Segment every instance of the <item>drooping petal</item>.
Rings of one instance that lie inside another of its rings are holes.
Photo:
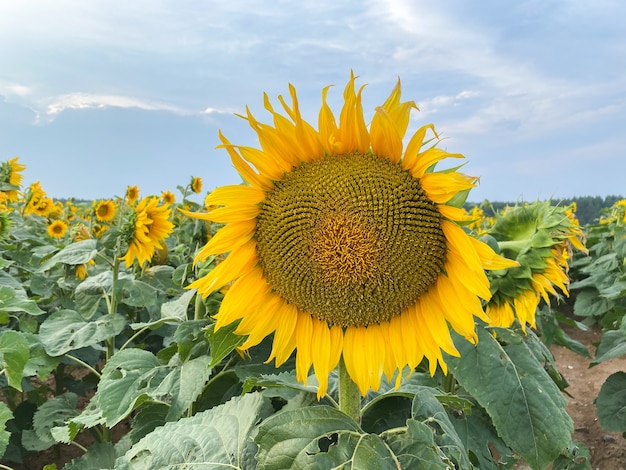
[[[297,316],[296,335],[297,352],[296,357],[296,379],[301,382],[306,386],[309,371],[313,362],[312,340],[313,332],[313,320],[310,314],[301,312],[298,312]]]
[[[475,185],[476,178],[468,176],[458,172],[452,172],[450,173],[426,173],[419,179],[423,188],[427,193],[429,198],[434,202],[440,204],[444,204],[461,191],[472,189]]]

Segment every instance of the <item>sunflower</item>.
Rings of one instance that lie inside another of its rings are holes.
[[[67,231],[68,227],[67,221],[60,220],[56,220],[49,224],[48,223],[47,232],[51,237],[56,238],[60,238],[64,237]]]
[[[103,200],[98,203],[95,210],[95,214],[98,221],[103,222],[108,222],[112,220],[115,216],[116,208],[114,202],[110,200]]]
[[[133,204],[134,202],[138,200],[139,195],[139,191],[138,186],[134,185],[136,186],[128,186],[127,189],[126,194],[126,198],[129,204]]]
[[[0,183],[1,187],[0,189],[6,193],[10,201],[16,201],[19,195],[18,190],[21,184],[23,175],[20,173],[25,170],[26,166],[18,162],[19,157],[16,157],[5,162],[0,165]]]
[[[379,388],[383,372],[389,380],[397,373],[396,384],[426,356],[433,374],[438,364],[447,371],[442,352],[458,356],[448,325],[472,342],[477,341],[473,315],[485,319],[480,300],[491,296],[485,269],[499,269],[518,264],[500,257],[489,246],[469,236],[456,222],[468,216],[459,206],[477,180],[453,170],[434,171],[434,165],[447,157],[464,158],[430,146],[425,148],[427,131],[437,135],[431,123],[416,131],[402,150],[413,102],[400,102],[400,81],[382,106],[377,108],[368,130],[364,119],[361,98],[363,87],[356,92],[354,74],[344,90],[344,102],[338,123],[326,102],[328,87],[323,89],[318,131],[301,118],[295,88],[290,85],[291,107],[280,97],[286,116],[276,112],[265,94],[265,108],[273,115],[274,126],[258,122],[248,109],[245,118],[257,134],[261,149],[233,145],[219,132],[222,143],[247,185],[217,187],[205,201],[207,206],[221,206],[204,213],[185,212],[191,216],[226,225],[195,256],[197,262],[215,254],[228,252],[226,259],[205,276],[188,285],[204,296],[231,283],[216,316],[216,330],[239,319],[235,334],[248,336],[241,348],[248,349],[273,333],[273,346],[269,359],[280,365],[296,350],[296,379],[305,383],[312,367],[319,383],[318,398],[326,394],[329,374],[343,357],[345,368],[363,395]]]
[[[170,205],[174,204],[176,200],[176,196],[171,191],[167,190],[168,191],[163,191],[161,195],[161,199],[165,205]]]
[[[191,178],[190,187],[191,189],[194,193],[199,194],[202,190],[203,182],[201,178],[199,177],[193,177]]]
[[[151,259],[156,249],[164,249],[165,246],[164,241],[173,230],[174,225],[169,220],[171,213],[171,209],[164,205],[158,205],[158,198],[154,197],[146,197],[139,202],[132,213],[129,220],[122,229],[123,236],[128,246],[127,251],[123,259],[129,268],[136,258],[140,266]]]
[[[488,235],[496,241],[504,255],[519,262],[521,266],[504,272],[495,272],[490,275],[493,295],[485,308],[490,324],[495,326],[510,327],[517,317],[523,330],[529,325],[534,328],[536,311],[542,299],[550,306],[550,295],[558,297],[559,293],[568,296],[569,279],[568,272],[573,248],[586,253],[585,236],[574,214],[574,207],[553,206],[549,200],[516,206],[496,215],[495,222]]]

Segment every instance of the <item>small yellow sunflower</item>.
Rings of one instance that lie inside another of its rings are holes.
[[[167,191],[163,191],[161,195],[161,199],[165,205],[171,205],[176,202],[176,198],[175,194],[168,190]]]
[[[154,254],[156,249],[164,249],[165,245],[164,241],[173,230],[174,224],[169,220],[171,213],[171,208],[165,205],[158,205],[159,201],[157,197],[146,197],[138,203],[133,212],[127,226],[125,238],[128,246],[127,252],[123,258],[127,266],[131,266],[136,258],[140,266],[151,259]]]
[[[129,204],[132,204],[139,199],[139,191],[138,186],[134,185],[136,186],[128,186],[127,189],[126,194],[126,198]]]
[[[103,222],[107,222],[112,221],[115,216],[116,210],[115,203],[110,200],[103,200],[98,203],[95,210],[96,217],[98,221]]]
[[[9,199],[9,201],[16,201],[19,196],[19,188],[21,184],[23,176],[21,172],[25,170],[26,166],[18,162],[19,157],[16,157],[5,162],[0,165],[0,183],[2,187],[1,189],[5,192]]]
[[[199,194],[202,190],[203,182],[201,178],[196,176],[191,178],[190,187],[193,192],[197,194]]]
[[[354,74],[344,90],[344,104],[337,122],[325,99],[329,88],[323,89],[318,131],[301,118],[295,88],[290,85],[291,107],[280,97],[286,116],[275,111],[265,95],[265,107],[273,116],[274,126],[258,122],[248,110],[245,118],[258,136],[261,149],[233,145],[220,133],[221,142],[247,185],[218,187],[205,201],[206,206],[220,206],[204,214],[185,212],[190,216],[225,224],[196,256],[196,262],[216,253],[229,253],[212,272],[189,285],[204,296],[231,283],[216,316],[216,329],[241,319],[235,333],[248,337],[241,347],[245,351],[273,333],[273,348],[269,359],[280,365],[296,350],[296,376],[305,383],[312,367],[319,382],[318,398],[326,394],[329,374],[343,357],[347,371],[363,395],[379,388],[382,372],[390,379],[397,372],[397,382],[426,357],[434,374],[438,363],[447,371],[442,352],[459,355],[450,336],[449,326],[471,341],[476,341],[474,316],[486,319],[480,300],[492,297],[484,269],[501,269],[518,264],[500,257],[485,244],[473,238],[455,222],[468,219],[461,207],[463,196],[477,181],[452,169],[434,172],[434,166],[443,159],[463,157],[425,144],[427,131],[435,132],[432,123],[420,128],[403,144],[414,102],[401,102],[399,81],[384,104],[377,108],[368,130],[361,105],[362,88],[356,91]]]
[[[68,227],[67,221],[60,220],[56,220],[49,224],[48,223],[47,232],[51,237],[56,238],[60,238],[64,237],[67,231]]]

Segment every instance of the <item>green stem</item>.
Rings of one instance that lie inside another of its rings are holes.
[[[121,261],[121,240],[118,236],[114,253],[112,272],[111,294],[110,301],[108,304],[108,313],[111,314],[116,313],[118,308],[119,296],[117,285],[119,277],[119,269]],[[105,340],[107,350],[106,355],[106,362],[111,358],[115,351],[115,346],[114,341],[112,338]]]
[[[100,378],[101,374],[95,369],[91,366],[83,361],[69,354],[66,354],[65,357],[74,361],[80,364],[84,367],[91,371],[96,377]]]
[[[451,373],[447,373],[449,374],[443,376],[442,381],[442,387],[446,393],[454,393],[456,389],[456,380],[453,374]]]
[[[206,313],[206,310],[202,295],[201,294],[197,292],[195,297],[194,320],[199,320],[205,317]]]
[[[339,409],[360,424],[361,414],[361,398],[359,390],[357,386],[348,374],[345,364],[342,357],[339,364]]]

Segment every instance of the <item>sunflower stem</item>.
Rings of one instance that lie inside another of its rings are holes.
[[[361,414],[361,398],[359,390],[357,386],[351,378],[347,371],[343,358],[340,359],[339,366],[339,409],[360,424]]]

